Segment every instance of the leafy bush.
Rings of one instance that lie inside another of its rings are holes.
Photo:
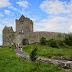
[[[64,41],[60,40],[57,40],[58,45],[60,46],[64,46],[65,44],[64,45]]]
[[[33,48],[35,49],[31,52],[30,57],[31,61],[35,61],[37,58],[37,52],[36,54],[37,48]]]
[[[58,38],[60,39],[62,35],[60,34],[62,33],[58,33]]]
[[[68,34],[65,38],[64,42],[68,45],[72,46],[72,34]]]
[[[0,47],[2,47],[1,45]]]
[[[52,47],[60,48],[59,47],[59,46],[56,40],[55,39],[51,39],[47,42],[50,42],[48,44]]]
[[[47,38],[43,37],[40,39],[40,44],[42,45],[46,45],[47,40],[45,39]]]
[[[60,41],[59,44],[60,46],[64,46],[64,42],[62,41]]]

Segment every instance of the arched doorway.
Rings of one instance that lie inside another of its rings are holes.
[[[25,45],[26,45],[30,42],[27,41],[29,40],[25,38],[25,39],[22,40],[22,44]]]

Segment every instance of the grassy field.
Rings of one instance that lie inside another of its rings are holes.
[[[6,47],[4,48],[0,48],[0,72],[65,72],[67,71],[63,71],[61,68],[48,64],[44,64],[32,62],[28,62],[21,59],[15,56],[16,52],[15,54],[14,49],[12,46],[13,50],[14,51],[10,51],[9,48],[10,47]],[[30,47],[30,46],[31,45],[27,46]],[[38,65],[40,66],[37,66]]]
[[[38,48],[37,53],[39,56],[49,57],[56,56],[66,56],[72,58],[72,46],[68,46],[57,48],[53,48],[46,45],[42,45],[35,43],[37,44],[33,44],[25,46],[23,49],[25,52],[31,53],[31,52],[36,46]]]

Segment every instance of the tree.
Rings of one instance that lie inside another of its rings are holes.
[[[35,49],[31,52],[30,57],[31,61],[35,61],[37,58],[37,52],[36,54],[37,48],[33,48]]]
[[[62,35],[60,34],[62,33],[58,33],[58,38],[60,39]]]
[[[42,45],[46,45],[46,41],[47,41],[45,37],[42,37],[40,40],[40,44]]]
[[[67,34],[69,35],[66,35],[64,42],[69,45],[72,46],[72,34]]]
[[[50,42],[48,44],[52,47],[60,48],[59,47],[59,46],[57,42],[57,40],[53,39],[51,39],[47,42]]]

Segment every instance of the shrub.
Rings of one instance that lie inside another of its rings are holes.
[[[35,49],[31,52],[30,57],[31,61],[35,61],[37,58],[37,52],[36,54],[37,48],[33,48]]]
[[[72,34],[68,34],[65,38],[64,42],[68,45],[72,46]]]
[[[64,46],[65,44],[64,45],[64,41],[60,40],[57,40],[57,42],[60,46]]]
[[[40,39],[40,44],[42,45],[46,45],[47,40],[45,39],[47,38],[43,37]]]
[[[48,44],[52,47],[60,48],[59,47],[59,46],[56,40],[55,39],[51,39],[47,42],[50,42]]]
[[[2,47],[1,45],[0,47]]]
[[[58,33],[58,39],[60,39],[62,35],[60,34],[62,33]]]

